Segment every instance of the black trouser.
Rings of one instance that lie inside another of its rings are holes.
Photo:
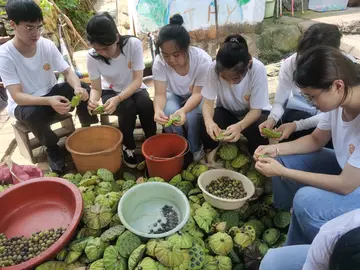
[[[141,91],[135,93],[130,97],[124,100],[120,103],[115,111],[112,115],[118,116],[118,120],[119,128],[123,134],[123,144],[128,148],[132,150],[136,148],[135,140],[133,135],[135,127],[137,114],[139,117],[146,139],[156,134],[156,124],[154,121],[154,112],[153,103],[146,89],[142,89]],[[102,100],[104,104],[111,98],[119,94],[112,90],[102,90]],[[97,123],[97,116],[89,116],[87,109],[84,115],[84,124],[92,124],[95,120]],[[80,117],[80,111],[79,113],[79,119]]]
[[[7,95],[6,90],[3,86],[0,86],[0,111],[5,108],[6,108],[8,99]],[[2,82],[1,78],[0,77],[0,82]]]
[[[59,139],[55,133],[51,129],[51,119],[58,113],[50,106],[20,106],[18,105],[15,109],[15,118],[19,121],[26,125],[29,129],[39,141],[41,145],[45,146],[49,148],[56,147]],[[65,82],[66,83],[56,84],[46,96],[53,96],[58,95],[66,97],[70,102],[74,94],[74,90],[69,84]],[[77,108],[83,108],[87,109],[87,102],[81,101]],[[81,83],[82,87],[86,89],[90,89],[88,85],[84,83]]]
[[[302,120],[314,116],[307,112],[291,109],[286,109],[284,114],[280,122],[279,120],[278,126],[279,126],[284,123],[290,123],[296,121]],[[290,135],[288,139],[284,140],[283,141],[283,142],[292,141],[307,135],[311,134],[315,129],[316,128],[310,128],[312,129],[298,131],[294,132]],[[332,140],[331,139],[325,147],[333,149],[333,147]]]
[[[269,111],[262,111],[260,118],[254,123],[245,129],[241,133],[248,139],[248,149],[251,156],[259,145],[266,145],[269,143],[267,139],[261,136],[258,126],[264,121],[266,120],[269,113]],[[214,116],[213,120],[221,129],[225,129],[229,126],[239,122],[239,118],[235,115],[222,107],[215,108]],[[206,128],[204,122],[202,125],[202,139],[203,145],[205,150],[212,149],[216,148],[220,142],[213,141],[207,133]]]

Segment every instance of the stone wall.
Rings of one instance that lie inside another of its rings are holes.
[[[255,57],[257,57],[259,53],[257,48],[256,41],[259,36],[261,24],[254,25],[234,24],[230,24],[218,27],[218,37],[216,37],[216,28],[214,25],[207,30],[199,29],[201,30],[191,31],[190,34],[193,46],[197,46],[202,48],[210,54],[212,58],[215,58],[218,47],[222,44],[223,40],[229,35],[236,34],[240,34],[244,36],[247,41],[250,53]]]
[[[213,25],[206,29],[201,29],[189,32],[191,36],[192,46],[196,46],[205,49],[214,59],[218,48],[227,35],[238,33],[243,35],[246,39],[248,43],[250,52],[253,56],[258,58],[266,64],[279,61],[288,55],[296,51],[297,45],[299,40],[308,27],[317,22],[308,18],[300,18],[288,16],[284,16],[278,19],[274,18],[266,19],[261,23],[255,25],[237,24],[227,24],[218,28],[218,35],[216,35],[216,27]],[[118,0],[119,24],[119,28],[122,34],[134,34],[127,9],[126,2],[128,1]],[[358,19],[344,19],[344,15],[339,15],[338,20],[329,22],[338,25],[341,31],[345,34],[356,35],[360,35],[360,24]],[[143,41],[144,55],[145,61],[147,65],[151,65],[151,56],[148,41],[147,33],[140,33],[136,35]],[[295,7],[299,7],[299,0],[295,0]],[[308,6],[306,0],[304,0],[304,7]],[[156,39],[157,32],[153,33]],[[284,6],[288,2],[283,1]]]
[[[216,35],[216,27],[213,26],[206,30],[202,29],[189,32],[191,37],[191,44],[194,46],[200,47],[209,53],[214,60],[217,50],[227,35],[240,34],[246,38],[251,55],[259,59],[265,63],[269,63],[278,61],[287,55],[295,51],[299,40],[303,32],[307,29],[307,25],[301,25],[304,21],[300,19],[285,17],[282,18],[277,20],[273,19],[266,20],[262,23],[255,25],[231,24],[225,25],[218,28],[218,38]],[[143,41],[144,51],[148,51],[148,42],[146,34],[142,34],[138,36]]]

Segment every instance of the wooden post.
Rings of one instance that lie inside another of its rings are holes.
[[[218,1],[216,0],[214,0],[215,8],[215,16],[216,32],[216,37],[217,47],[219,47],[219,35],[218,31],[219,33],[218,28]]]

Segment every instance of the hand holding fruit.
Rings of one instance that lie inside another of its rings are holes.
[[[81,87],[76,87],[74,90],[75,95],[79,97],[81,97],[79,98],[83,101],[87,101],[89,99],[89,95],[86,89],[85,89]]]
[[[242,127],[241,126],[240,122],[235,124],[234,124],[227,127],[226,131],[224,133],[224,137],[225,135],[224,141],[233,142],[235,142],[239,140],[241,136]]]
[[[161,125],[165,125],[167,123],[169,119],[162,110],[156,110],[154,116],[154,121]]]
[[[279,139],[282,135],[282,133],[276,130],[272,130],[267,128],[262,128],[261,133],[264,137],[274,139]]]
[[[259,130],[261,135],[263,135],[262,130],[263,128],[272,129],[275,127],[276,123],[274,119],[270,117],[271,118],[269,118],[265,121],[259,125]]]
[[[118,104],[119,106],[120,100],[118,96],[114,96],[116,97],[113,97],[107,100],[105,104],[104,105],[104,111],[106,114],[110,114],[114,113],[114,112],[117,108]]]
[[[166,128],[171,126],[172,125],[180,126],[179,124],[181,121],[182,120],[180,115],[175,115],[177,116],[171,115],[170,114],[170,119],[168,121],[164,126]]]
[[[171,114],[171,118],[179,117],[181,119],[178,121],[173,121],[173,124],[176,126],[182,126],[186,121],[186,114],[184,110],[182,109],[184,108],[177,110],[172,116]]]
[[[221,131],[221,130],[217,124],[213,121],[212,121],[208,123],[205,123],[206,127],[206,130],[208,134],[212,139],[213,140],[217,140],[217,137],[220,135]]]
[[[92,111],[96,109],[99,105],[99,101],[93,100],[94,99],[89,99],[88,103],[88,107],[87,107],[89,111]]]
[[[261,156],[267,155],[268,157],[275,158],[277,155],[278,157],[278,150],[276,146],[274,145],[265,145],[267,146],[262,145],[264,146],[260,146],[255,150],[254,155],[254,159],[256,160],[260,160],[258,159],[262,157]]]
[[[71,107],[70,101],[65,97],[61,96],[51,96],[49,99],[49,104],[54,110],[60,114],[64,114],[70,111]]]
[[[291,134],[296,131],[296,123],[294,122],[289,122],[291,123],[286,123],[281,125],[276,131],[283,133],[282,134],[278,141],[281,141],[285,139],[288,139]]]
[[[255,165],[256,170],[268,177],[280,176],[284,176],[286,169],[284,166],[279,163],[276,159],[270,158],[259,158]]]

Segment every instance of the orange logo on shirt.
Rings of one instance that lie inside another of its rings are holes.
[[[132,62],[130,60],[128,63],[128,68],[131,69],[132,67]]]
[[[248,103],[250,100],[250,95],[245,95],[244,98]]]
[[[50,64],[47,63],[43,65],[43,69],[46,71],[50,70],[51,67]]]
[[[349,152],[351,156],[355,150],[355,146],[352,144],[350,144],[349,147]]]

